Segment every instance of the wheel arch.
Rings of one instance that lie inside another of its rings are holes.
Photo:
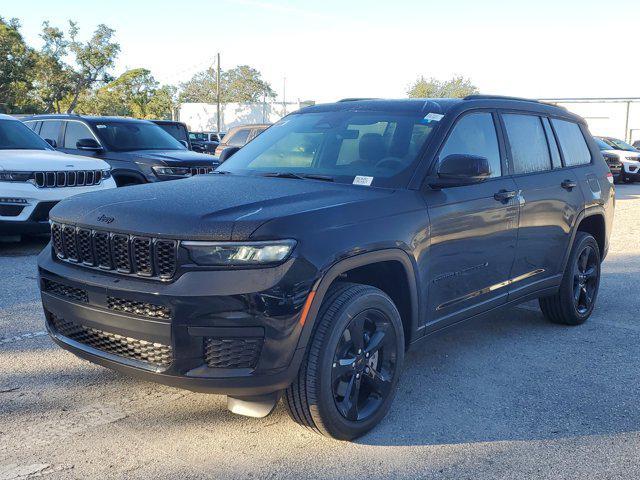
[[[117,169],[112,171],[112,176],[118,185],[120,179],[127,179],[136,181],[141,184],[148,183],[147,179],[140,173],[133,170]]]
[[[297,348],[306,347],[312,334],[319,310],[330,287],[337,281],[344,280],[370,285],[379,288],[392,298],[401,315],[405,336],[406,347],[418,338],[419,330],[419,310],[418,287],[413,263],[407,253],[399,249],[386,249],[377,251],[365,253],[346,258],[332,265],[312,287],[313,298],[305,322],[299,343]],[[390,276],[378,277],[383,272],[390,273]]]
[[[577,216],[571,234],[571,239],[564,258],[563,267],[563,272],[566,267],[575,238],[578,231],[582,231],[593,235],[599,247],[601,259],[603,260],[606,255],[608,249],[607,232],[606,228],[605,210],[601,207],[593,207],[584,210]]]

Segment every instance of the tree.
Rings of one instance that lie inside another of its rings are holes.
[[[82,93],[98,85],[107,83],[112,79],[107,71],[115,65],[115,60],[120,50],[119,44],[113,41],[115,31],[103,24],[99,25],[90,40],[86,42],[79,41],[77,37],[79,32],[76,22],[70,22],[69,34],[70,40],[68,46],[70,52],[74,55],[76,68],[73,73],[73,84],[70,103],[67,112],[71,113],[75,108]]]
[[[468,95],[476,94],[480,91],[469,79],[461,76],[457,76],[449,80],[442,81],[432,78],[427,79],[422,76],[408,89],[407,93],[410,98],[463,98]]]
[[[36,60],[35,64],[32,96],[45,112],[51,112],[60,113],[62,108],[61,102],[71,94],[73,89],[73,72],[63,59],[68,52],[69,42],[65,39],[64,32],[58,28],[50,26],[49,22],[43,22],[43,31],[40,36],[44,43],[42,48],[36,55]]]
[[[222,72],[220,80],[221,87],[220,98],[222,103],[237,102],[259,102],[266,98],[275,98],[275,93],[269,83],[262,79],[259,71],[247,65],[240,65],[235,68]],[[188,102],[217,103],[217,73],[215,69],[211,68],[196,74],[188,81],[181,85],[180,102]]]
[[[97,107],[98,113],[110,115],[123,115],[144,118],[147,116],[147,107],[158,88],[158,83],[149,70],[140,68],[127,71],[120,76],[97,91],[94,97]]]
[[[31,88],[30,72],[34,64],[34,51],[27,46],[19,30],[20,24],[16,18],[6,21],[0,16],[0,111],[12,112],[21,111],[27,107],[29,102],[28,93]]]
[[[165,85],[158,89],[151,98],[147,106],[147,118],[162,119],[174,119],[178,104],[177,87],[170,85]]]

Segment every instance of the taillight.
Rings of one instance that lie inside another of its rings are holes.
[[[606,175],[607,179],[611,185],[612,183],[613,185],[614,181],[613,174],[610,172],[609,171]]]

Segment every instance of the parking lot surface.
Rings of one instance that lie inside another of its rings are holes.
[[[36,256],[47,239],[29,238],[19,244],[0,242],[0,480],[30,477],[65,478],[408,478],[555,478],[640,478],[640,294],[640,185],[624,185],[617,187],[617,204],[611,249],[604,266],[598,303],[593,317],[582,327],[563,327],[546,322],[534,302],[461,327],[425,342],[407,356],[398,394],[389,414],[379,427],[354,443],[336,442],[309,432],[291,422],[281,406],[269,417],[257,420],[236,416],[226,411],[226,398],[183,391],[130,379],[79,359],[55,346],[45,334],[36,281]]]

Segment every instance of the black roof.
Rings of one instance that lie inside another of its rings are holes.
[[[319,104],[302,108],[297,112],[304,113],[357,110],[368,111],[392,111],[417,114],[436,113],[444,114],[454,110],[462,111],[473,108],[489,108],[514,109],[528,111],[565,118],[584,123],[583,119],[561,107],[535,100],[522,98],[490,95],[471,95],[462,99],[442,98],[401,99],[349,98],[335,103]]]

